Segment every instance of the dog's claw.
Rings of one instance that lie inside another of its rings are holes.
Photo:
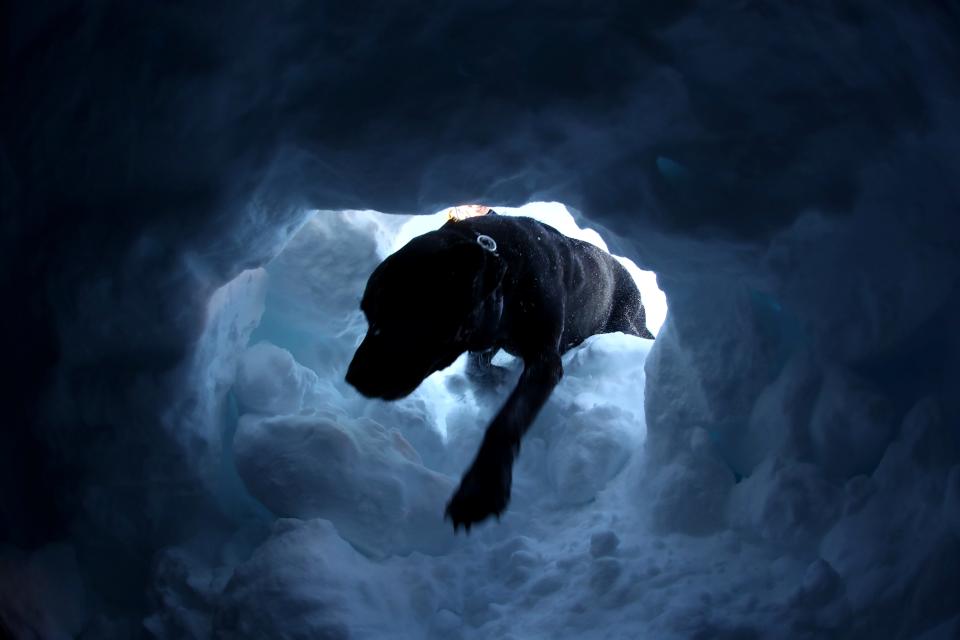
[[[462,524],[468,535],[473,525],[483,521],[491,515],[499,520],[509,501],[511,484],[512,459],[508,454],[504,456],[480,456],[464,476],[458,489],[446,507],[446,517],[453,522],[455,534]]]

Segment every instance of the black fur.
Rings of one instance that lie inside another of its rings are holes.
[[[382,262],[370,277],[361,304],[370,326],[350,365],[345,379],[365,395],[390,400],[410,394],[429,374],[449,366],[462,352],[471,351],[471,371],[484,371],[500,348],[521,359],[525,366],[516,387],[488,427],[478,453],[445,511],[457,530],[503,512],[509,501],[513,464],[523,436],[561,377],[561,355],[595,333],[620,332],[651,338],[639,292],[625,268],[604,251],[529,218],[490,215],[446,223],[441,229],[419,236]],[[477,241],[482,235],[495,241],[496,249],[486,240]]]

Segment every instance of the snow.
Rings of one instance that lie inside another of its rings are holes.
[[[853,374],[833,366],[825,372],[821,388],[810,419],[810,434],[815,458],[824,472],[831,476],[845,478],[872,472],[880,460],[888,443],[895,433],[894,411],[889,401],[868,383]]]
[[[408,626],[413,616],[407,592],[415,591],[416,584],[408,584],[403,592],[395,588],[402,575],[370,563],[341,538],[331,524],[324,520],[307,521],[280,519],[275,524],[269,537],[246,562],[237,567],[225,588],[213,622],[213,637],[245,639],[274,638],[294,639],[355,637],[360,638],[390,637],[396,629]]]
[[[910,612],[901,629],[932,633],[924,621],[948,614],[951,604],[918,603],[910,593],[951,589],[960,473],[938,403],[931,399],[918,403],[902,420],[881,387],[850,367],[813,349],[782,306],[769,296],[709,282],[680,289],[655,342],[621,334],[595,335],[563,357],[565,376],[522,443],[510,507],[503,517],[457,537],[442,516],[446,502],[472,458],[484,429],[518,375],[519,362],[501,353],[495,361],[512,372],[499,389],[477,388],[466,378],[464,358],[430,377],[409,397],[392,403],[365,399],[344,383],[342,373],[365,328],[355,308],[369,271],[405,238],[442,223],[442,216],[404,217],[365,212],[320,212],[307,219],[275,259],[257,271],[244,273],[213,296],[194,369],[207,383],[190,416],[232,403],[237,413],[226,416],[223,486],[246,523],[217,537],[229,552],[210,555],[211,541],[191,540],[164,549],[153,573],[152,607],[144,625],[157,637],[633,638],[754,637],[780,627],[785,638],[872,632],[884,617],[881,602],[899,602]],[[558,204],[531,204],[523,210],[605,247],[596,232],[578,231],[571,214]],[[702,331],[691,315],[705,309],[725,328],[719,339]],[[901,554],[903,531],[922,541],[923,554]],[[889,501],[913,507],[890,514]],[[731,370],[743,372],[735,387],[728,382]]]
[[[451,479],[425,468],[416,452],[397,430],[390,431],[369,419],[348,420],[344,417],[320,413],[262,418],[242,416],[234,442],[234,453],[239,474],[252,494],[278,516],[305,519],[322,517],[333,522],[342,536],[360,550],[371,555],[405,554],[414,550],[439,554],[451,545],[453,535],[442,519],[442,508],[455,486]]]
[[[270,415],[284,415],[297,414],[305,407],[315,405],[321,395],[321,385],[319,377],[314,371],[297,363],[290,352],[266,342],[260,342],[245,350],[241,355],[232,390],[242,411]]]
[[[67,544],[55,544],[46,546],[28,554],[9,547],[0,547],[0,576],[5,576],[0,585],[0,620],[13,629],[33,629],[38,637],[53,640],[64,640],[74,637],[83,629],[86,616],[83,585],[74,550]]]
[[[349,319],[370,270],[392,234],[426,228],[421,218],[409,218],[400,226],[395,218],[363,212],[355,220],[350,213],[320,214],[308,220],[274,261],[265,266],[262,322],[245,348],[220,343],[235,371],[231,393],[240,412],[232,442],[232,458],[243,487],[277,519],[271,532],[239,566],[205,569],[223,591],[209,596],[202,628],[224,637],[340,637],[382,637],[388,628],[394,637],[469,637],[504,634],[533,602],[588,611],[588,597],[626,605],[625,574],[649,563],[629,529],[644,513],[629,501],[613,506],[635,481],[643,456],[645,359],[652,341],[620,334],[596,335],[564,357],[565,377],[524,442],[516,470],[512,505],[501,523],[485,523],[469,537],[455,535],[442,513],[486,426],[508,389],[475,389],[465,377],[463,359],[427,380],[413,395],[394,404],[363,399],[342,382],[342,370],[365,327]],[[557,204],[527,207],[575,233],[571,214]],[[543,611],[519,622],[518,638],[545,623]],[[315,370],[304,364],[319,352],[340,359]],[[157,635],[172,627],[162,608],[151,617]],[[178,616],[180,629],[197,625],[198,613]],[[518,362],[500,355],[498,362],[516,373]],[[603,245],[594,231],[579,234]],[[167,587],[174,595],[190,589]],[[183,598],[165,598],[172,607]],[[222,575],[234,575],[224,587]]]
[[[155,637],[509,638],[764,637],[778,627],[786,638],[870,634],[895,622],[899,633],[949,637],[960,549],[958,438],[944,422],[940,400],[925,397],[903,414],[874,375],[825,354],[806,327],[772,295],[719,277],[678,285],[655,342],[621,334],[595,335],[563,356],[564,377],[523,442],[510,506],[503,518],[457,536],[442,516],[445,504],[471,460],[485,427],[519,374],[519,362],[503,353],[495,361],[509,370],[508,382],[495,390],[475,387],[465,376],[465,358],[429,378],[409,397],[392,403],[364,399],[343,381],[343,372],[366,327],[356,307],[369,271],[404,238],[442,223],[442,215],[414,217],[347,211],[315,213],[306,219],[269,264],[242,273],[212,294],[195,352],[181,370],[191,389],[163,418],[172,435],[235,522],[162,548],[152,565],[145,629]],[[71,547],[63,547],[56,564],[37,562],[12,549],[5,572],[44,584],[63,578],[59,609],[17,624],[55,636],[84,628],[107,638],[131,633],[131,627],[101,615],[87,621]],[[533,213],[542,220],[605,247],[597,232],[577,228],[572,214],[556,203],[535,203],[507,214]],[[630,266],[647,299],[664,300],[654,276]],[[26,611],[55,591],[17,592],[13,607]],[[919,552],[903,553],[905,536]]]
[[[547,12],[535,3],[469,3],[420,15],[398,2],[374,12],[326,3],[273,4],[239,1],[228,14],[216,7],[114,3],[109,11],[71,11],[67,3],[14,3],[4,14],[8,65],[0,126],[0,202],[4,259],[5,417],[0,457],[0,636],[90,638],[295,637],[317,633],[420,638],[956,638],[960,632],[960,393],[960,318],[958,22],[945,3],[875,7],[865,2],[785,4],[715,2],[588,5]],[[523,444],[513,502],[504,519],[447,541],[430,537],[446,497],[429,483],[456,483],[505,390],[478,394],[457,362],[404,401],[378,404],[344,386],[341,373],[364,324],[355,306],[365,276],[404,234],[435,220],[369,212],[424,213],[465,201],[514,206],[541,200],[564,202],[581,232],[637,263],[652,326],[665,316],[653,345],[615,335],[591,340],[564,359],[569,373]],[[393,529],[368,529],[365,515],[337,501],[359,494]],[[355,468],[309,460],[300,436],[332,456],[357,452]],[[393,477],[427,489],[399,495]]]
[[[166,594],[149,620],[156,636],[189,627],[217,637],[481,638],[502,637],[612,638],[750,634],[774,620],[787,620],[795,632],[815,635],[849,628],[850,616],[877,596],[870,583],[851,576],[876,562],[841,546],[855,539],[844,532],[879,503],[878,480],[892,463],[885,445],[894,430],[880,393],[855,374],[799,351],[783,362],[777,337],[765,334],[766,308],[749,297],[710,292],[707,301],[715,312],[725,308],[741,317],[740,339],[752,349],[679,340],[685,325],[667,322],[656,342],[619,334],[596,335],[563,357],[565,376],[524,441],[516,467],[512,503],[500,522],[488,522],[459,537],[442,517],[444,507],[506,390],[475,388],[465,377],[463,359],[424,382],[410,397],[391,403],[363,399],[342,381],[342,372],[365,327],[351,318],[368,271],[410,231],[430,228],[421,218],[321,213],[309,219],[262,275],[254,300],[264,300],[263,321],[244,346],[220,341],[234,372],[230,393],[239,411],[232,442],[232,460],[243,488],[267,510],[258,517],[270,530],[248,540],[249,551],[195,570],[181,560],[191,547],[171,548],[158,580]],[[755,401],[704,389],[730,366],[758,368]],[[714,417],[720,410],[740,412],[750,439],[730,445]],[[648,447],[648,422],[653,416],[662,431],[667,423],[679,426]],[[517,373],[518,362],[501,354],[497,362]],[[203,596],[184,597],[199,579]],[[358,260],[348,268],[336,267],[356,251]],[[315,370],[299,359],[323,363]],[[565,211],[558,227],[573,220]]]

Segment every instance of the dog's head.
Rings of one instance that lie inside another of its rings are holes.
[[[494,314],[498,316],[501,300],[497,291],[506,267],[484,235],[476,242],[440,232],[431,232],[413,240],[381,263],[369,278],[360,306],[368,321],[368,332],[356,351],[345,380],[367,396],[391,400],[407,396],[429,375],[450,365],[462,353],[467,350]]]

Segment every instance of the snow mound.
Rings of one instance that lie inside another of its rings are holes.
[[[240,358],[233,390],[241,409],[249,412],[267,415],[279,415],[296,414],[306,407],[316,406],[324,400],[330,400],[335,392],[331,389],[326,395],[320,391],[320,379],[314,371],[297,363],[290,352],[265,341],[246,349]]]
[[[548,470],[551,487],[563,503],[574,504],[589,502],[623,468],[635,448],[638,440],[631,430],[635,417],[615,407],[597,407],[579,411],[568,417],[557,427],[562,433],[551,445],[548,454]]]
[[[445,503],[455,486],[449,478],[425,468],[416,452],[397,430],[389,430],[367,418],[349,419],[337,414],[320,412],[315,414],[263,417],[248,415],[241,418],[234,441],[234,453],[238,471],[252,495],[280,517],[323,518],[333,521],[341,535],[365,553],[381,556],[416,551],[439,553],[449,549],[454,540],[450,526],[441,519]]]
[[[864,380],[839,366],[829,368],[823,378],[822,387],[811,417],[810,432],[817,460],[828,475],[844,478],[871,472],[880,460],[888,443],[895,433],[894,414],[893,408],[885,397]]]
[[[237,567],[224,591],[213,621],[213,637],[225,640],[280,638],[292,640],[356,638],[364,639],[417,637],[404,631],[418,627],[414,615],[419,611],[412,601],[417,594],[416,585],[410,584],[406,590],[396,590],[397,575],[390,569],[370,563],[341,538],[336,528],[329,521],[281,519],[276,522],[270,536],[247,561]]]
[[[298,305],[323,305],[319,288],[309,295],[271,295],[277,279],[325,277],[311,270],[269,265],[265,310],[250,347],[222,358],[223,381],[235,370],[230,391],[240,415],[227,420],[237,481],[265,510],[253,519],[271,532],[249,537],[245,553],[205,566],[181,561],[191,553],[174,547],[158,560],[155,583],[157,609],[147,625],[157,636],[177,637],[194,629],[213,629],[219,637],[598,638],[767,637],[774,628],[784,637],[895,637],[949,637],[955,628],[960,528],[956,505],[960,490],[959,443],[941,398],[899,400],[873,363],[834,357],[806,333],[816,329],[774,296],[768,283],[710,273],[697,280],[672,282],[671,312],[655,342],[621,334],[595,335],[563,356],[564,376],[527,434],[514,470],[513,497],[502,521],[485,523],[459,538],[442,519],[443,507],[473,456],[485,428],[510,391],[513,380],[496,388],[476,386],[465,376],[463,358],[429,378],[409,397],[389,403],[364,399],[341,380],[350,354],[363,332],[346,294],[333,298],[343,314],[297,325]],[[364,213],[366,240],[353,222],[306,234],[343,259],[352,245],[370,270],[400,224]],[[359,293],[365,276],[347,269],[326,283]],[[322,247],[299,241],[289,247],[304,267]],[[502,353],[497,359],[515,381],[521,365]],[[309,291],[303,284],[287,283],[289,291]]]

